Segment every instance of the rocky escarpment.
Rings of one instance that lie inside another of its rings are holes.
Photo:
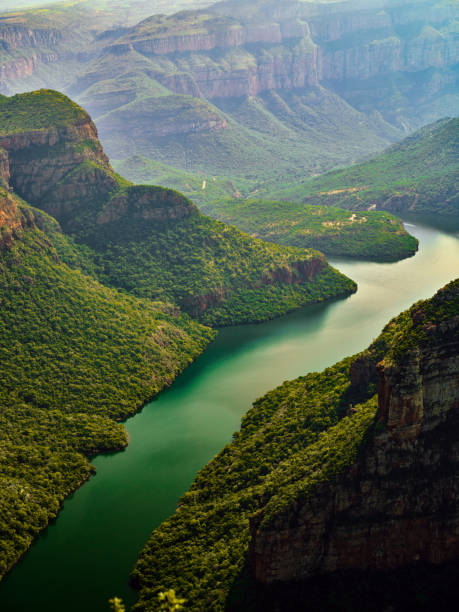
[[[5,186],[33,205],[44,210],[55,217],[66,227],[82,208],[82,202],[86,209],[96,208],[119,188],[119,182],[114,173],[98,139],[97,130],[89,115],[61,94],[47,90],[6,98],[0,106],[0,175]]]
[[[57,62],[60,58],[57,49],[64,37],[63,32],[55,29],[44,29],[37,28],[33,29],[19,23],[11,23],[11,17],[0,18],[0,48],[4,57],[0,65],[0,91],[5,88],[7,83],[32,76],[38,66]]]
[[[118,54],[130,50],[151,58],[167,56],[168,62],[158,62],[157,79],[176,93],[199,94],[209,99],[257,95],[268,90],[288,90],[323,84],[334,87],[349,79],[364,81],[373,77],[401,73],[412,73],[455,66],[458,58],[454,20],[457,16],[457,7],[450,3],[433,9],[430,4],[420,1],[407,4],[400,2],[374,2],[370,7],[349,1],[334,5],[314,4],[291,1],[281,8],[262,2],[247,16],[243,8],[230,2],[217,5],[211,10],[194,13],[181,13],[170,17],[156,16],[146,20],[125,37],[114,44]],[[189,80],[171,78],[172,73],[187,73]],[[190,62],[189,54],[201,54]]]
[[[43,203],[48,193],[70,172],[83,162],[93,162],[106,171],[112,171],[98,139],[96,127],[86,113],[82,112],[75,119],[69,118],[68,124],[43,126],[38,124],[36,128],[32,126],[19,126],[15,129],[0,132],[0,147],[7,152],[9,167],[9,184],[20,196],[37,205]],[[6,113],[10,112],[6,104],[0,111]],[[59,100],[59,93],[54,95]]]
[[[266,518],[262,512],[252,520],[251,531],[250,562],[255,578],[262,583],[304,580],[312,576],[346,570],[390,570],[424,562],[436,564],[459,558],[459,451],[459,281],[455,281],[437,294],[428,307],[422,304],[411,309],[405,328],[388,354],[377,366],[368,353],[351,366],[351,379],[354,385],[364,385],[378,377],[378,411],[373,432],[355,463],[340,480],[317,486],[309,497],[298,499]]]
[[[65,233],[70,233],[78,244],[85,244],[84,253],[64,251],[61,255],[72,264],[76,263],[108,284],[146,298],[172,302],[209,323],[229,324],[240,321],[264,320],[314,301],[350,294],[357,288],[354,283],[329,266],[321,253],[266,244],[223,224],[201,215],[194,204],[178,192],[150,185],[136,186],[114,173],[97,137],[97,131],[88,114],[64,95],[49,89],[10,97],[0,97],[0,149],[3,153],[2,172],[6,187],[11,189],[29,203],[55,217]],[[55,235],[56,227],[49,232]]]

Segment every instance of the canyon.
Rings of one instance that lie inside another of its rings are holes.
[[[368,5],[349,0],[337,3],[310,3],[294,0],[278,3],[259,1],[249,7],[235,0],[196,10],[187,10],[171,15],[153,15],[134,25],[129,19],[121,28],[116,18],[103,10],[98,18],[80,5],[61,11],[57,28],[53,14],[38,16],[31,11],[0,17],[0,33],[5,55],[0,87],[6,93],[42,86],[65,90],[91,113],[98,127],[101,139],[110,157],[118,160],[140,155],[185,170],[223,176],[244,177],[259,183],[261,176],[308,176],[379,150],[426,123],[458,111],[456,4],[447,0],[434,4],[420,0],[377,0]],[[79,28],[71,28],[78,14]]]

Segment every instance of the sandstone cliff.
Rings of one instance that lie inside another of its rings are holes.
[[[14,239],[22,230],[27,224],[27,219],[21,212],[15,199],[12,195],[0,187],[0,252],[3,248],[10,247]]]
[[[349,79],[364,81],[376,76],[421,72],[430,69],[444,69],[455,66],[459,54],[454,23],[458,10],[452,3],[432,8],[431,3],[421,0],[407,4],[400,2],[375,2],[366,7],[356,2],[342,2],[331,5],[290,2],[278,7],[268,2],[256,4],[250,15],[246,15],[243,7],[235,3],[217,4],[213,9],[196,13],[181,13],[170,17],[155,16],[142,22],[129,34],[115,43],[118,53],[125,47],[148,57],[168,56],[168,62],[158,63],[158,79],[175,92],[196,95],[196,88],[208,99],[256,95],[268,90],[289,90],[322,84],[339,88],[341,83]],[[170,74],[181,71],[191,76],[187,83],[174,81]],[[198,54],[191,62],[189,55]]]
[[[376,346],[356,361],[351,369],[351,379],[356,386],[364,385],[378,377],[378,410],[373,433],[358,459],[339,481],[318,486],[310,496],[285,506],[266,521],[263,511],[253,519],[250,560],[255,578],[265,584],[281,581],[296,581],[317,575],[346,570],[386,570],[426,562],[435,564],[459,558],[459,482],[458,478],[459,400],[459,281],[455,281],[437,294],[428,306],[421,303],[410,310],[406,325],[385,357],[376,367]]]

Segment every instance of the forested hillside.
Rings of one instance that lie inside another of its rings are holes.
[[[355,292],[354,283],[329,266],[322,254],[315,251],[264,243],[228,226],[201,215],[194,204],[179,193],[158,186],[134,186],[113,171],[97,137],[97,130],[86,112],[63,95],[49,90],[0,98],[0,146],[5,150],[9,184],[22,198],[56,218],[65,232],[73,237],[73,249],[63,248],[61,255],[70,265],[74,262],[104,283],[150,299],[172,301],[201,321],[216,325],[265,320],[306,304]]]
[[[0,317],[0,425],[1,452],[0,499],[0,577],[24,553],[33,539],[56,515],[64,498],[90,476],[92,469],[86,458],[103,451],[121,449],[127,444],[124,428],[115,422],[132,414],[167,385],[202,352],[214,333],[181,314],[171,305],[134,298],[103,286],[93,279],[63,263],[49,239],[36,225],[43,213],[32,210],[1,189],[0,194],[0,220],[1,224],[0,265],[1,302]]]
[[[427,126],[381,154],[365,162],[327,173],[319,177],[294,184],[273,186],[266,195],[271,199],[291,200],[308,204],[337,206],[352,210],[386,210],[394,212],[409,212],[459,216],[459,178],[459,118],[442,120]]]

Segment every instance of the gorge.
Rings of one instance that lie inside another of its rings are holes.
[[[112,596],[121,596],[132,612],[157,612],[159,591],[171,588],[186,600],[186,612],[317,610],[404,612],[415,602],[446,606],[437,594],[459,584],[457,523],[457,334],[459,247],[458,0],[223,0],[75,0],[23,9],[5,0],[0,17],[0,609],[13,612],[102,612]]]
[[[458,229],[449,228],[449,233],[428,228],[419,220],[409,220],[417,226],[408,228],[420,241],[420,249],[416,257],[393,264],[380,264],[337,260],[334,264],[359,282],[359,291],[347,301],[313,307],[267,324],[223,330],[208,351],[177,380],[174,386],[127,424],[131,442],[124,453],[96,458],[97,474],[64,505],[64,510],[19,565],[0,585],[0,603],[13,612],[18,612],[31,605],[44,612],[60,611],[63,607],[72,612],[83,608],[100,612],[109,596],[117,594],[131,603],[136,595],[127,588],[126,579],[150,530],[174,511],[179,496],[186,490],[198,469],[228,442],[251,401],[285,379],[323,368],[350,353],[358,352],[376,337],[387,320],[419,299],[428,297],[455,275],[459,261]],[[81,575],[85,588],[73,579]]]

